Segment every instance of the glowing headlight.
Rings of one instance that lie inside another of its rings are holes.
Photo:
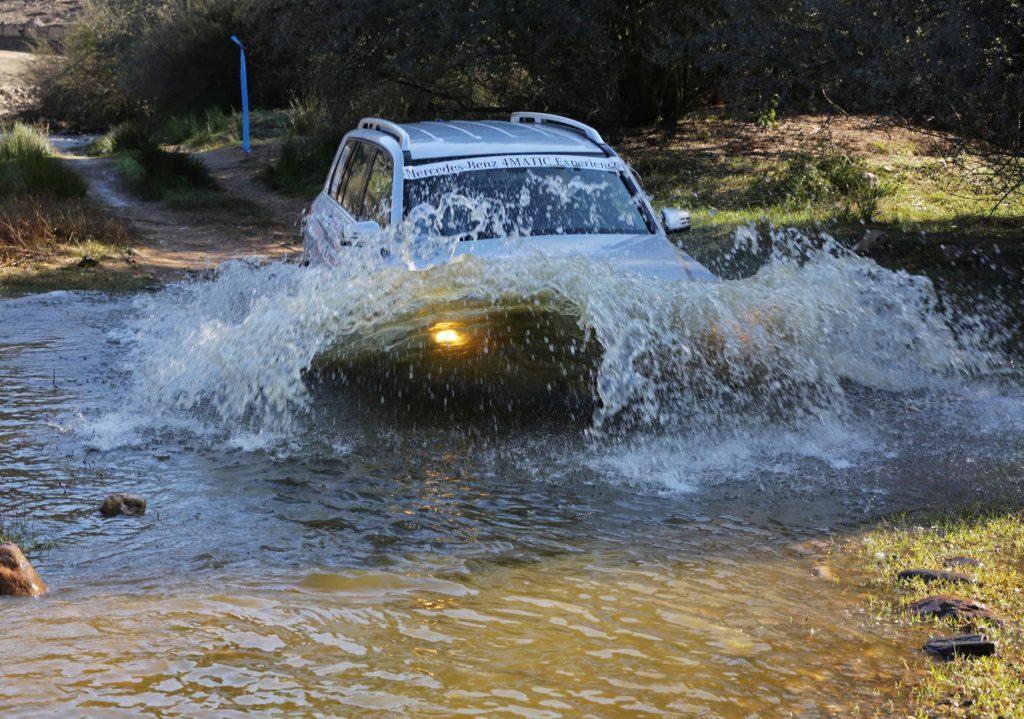
[[[432,338],[435,344],[447,347],[455,347],[462,346],[466,341],[465,336],[454,328],[454,323],[439,323],[431,328]]]

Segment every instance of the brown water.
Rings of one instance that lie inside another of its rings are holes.
[[[883,512],[975,498],[992,490],[991,469],[1000,465],[1011,489],[1019,478],[1015,396],[993,396],[967,412],[972,398],[848,389],[861,410],[845,425],[804,433],[771,425],[735,438],[677,438],[658,433],[588,439],[585,420],[552,404],[491,424],[427,406],[399,416],[370,412],[332,382],[312,386],[316,410],[286,442],[251,448],[246,433],[202,432],[190,420],[134,429],[130,439],[107,448],[90,438],[122,406],[133,376],[122,328],[146,311],[125,298],[61,293],[0,301],[0,502],[4,519],[48,544],[31,555],[52,591],[48,598],[0,602],[3,717],[331,717],[446,716],[597,717],[831,717],[880,704],[917,663],[917,639],[871,617],[863,581],[848,562],[836,561],[834,582],[814,576],[815,559],[793,548],[809,538],[844,538]],[[110,491],[136,491],[148,497],[150,511],[142,518],[102,519],[95,508]]]

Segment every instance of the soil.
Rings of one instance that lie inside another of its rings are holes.
[[[26,109],[33,103],[33,93],[28,77],[32,66],[39,57],[31,53],[0,50],[0,119],[16,114]]]
[[[272,144],[254,147],[248,158],[238,147],[226,147],[195,154],[205,163],[223,191],[214,207],[183,208],[161,201],[142,201],[128,193],[113,159],[65,155],[64,160],[87,180],[90,198],[107,208],[135,230],[141,242],[133,254],[132,271],[147,273],[157,280],[168,281],[213,269],[226,260],[246,258],[274,259],[301,252],[299,223],[306,200],[279,195],[267,186],[260,177],[263,168],[273,159],[276,149]]]
[[[0,0],[0,24],[9,25],[21,25],[34,20],[43,26],[56,25],[65,25],[83,10],[84,0]]]

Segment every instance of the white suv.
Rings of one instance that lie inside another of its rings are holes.
[[[343,138],[323,188],[303,218],[304,256],[310,263],[344,264],[346,249],[387,234],[390,243],[404,243],[420,261],[417,266],[441,263],[461,254],[500,256],[535,251],[549,255],[582,255],[641,275],[671,280],[714,280],[714,275],[668,240],[667,234],[690,229],[689,213],[670,209],[662,210],[660,222],[634,174],[593,128],[565,117],[540,113],[519,112],[508,121],[457,121],[398,124],[378,118],[365,118]],[[396,262],[411,253],[393,253],[382,244],[381,255]],[[417,251],[420,246],[432,248],[429,252]]]

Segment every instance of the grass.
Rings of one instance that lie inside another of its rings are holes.
[[[0,543],[11,542],[17,545],[25,555],[29,555],[52,548],[52,543],[40,540],[29,528],[26,522],[22,520],[5,520],[0,517]]]
[[[152,280],[133,268],[135,237],[125,224],[88,200],[59,201],[43,197],[19,197],[0,200],[0,293],[14,293],[48,291],[56,289],[83,289],[113,291],[137,290],[152,285]],[[89,266],[78,265],[87,256],[98,264]]]
[[[114,158],[130,191],[143,200],[164,200],[181,209],[208,209],[227,201],[217,184],[202,161],[182,151],[165,148],[149,124],[137,120],[118,125],[105,135],[94,142],[86,151],[93,156],[110,155]],[[181,125],[178,130],[185,131],[186,125]],[[215,113],[208,113],[208,117],[216,117]]]
[[[54,289],[136,289],[146,281],[131,269],[134,237],[124,224],[85,198],[86,184],[78,174],[60,162],[41,128],[19,124],[12,127],[0,141],[0,292],[44,291]],[[78,266],[86,256],[98,264]]]
[[[1007,621],[1004,627],[984,630],[998,643],[997,653],[989,658],[961,658],[948,662],[928,659],[924,679],[902,688],[910,708],[900,715],[918,718],[954,716],[967,716],[983,719],[1017,716],[1024,705],[1024,640],[1020,624],[1024,614],[1024,511],[1014,508],[987,507],[921,522],[902,517],[887,522],[865,536],[854,551],[871,578],[871,588],[883,616],[910,622],[903,610],[911,603],[927,596],[944,593],[981,600]],[[896,579],[898,571],[909,568],[942,568],[945,557],[966,556],[981,561],[983,566],[966,570],[979,581],[975,587],[926,585],[917,580],[910,584]],[[960,632],[954,625],[938,620],[923,620],[935,627],[934,636],[948,636]]]
[[[19,196],[43,196],[59,199],[81,198],[86,193],[86,184],[76,173],[66,167],[55,157],[55,153],[46,136],[45,131],[39,128],[19,123],[8,129],[0,141],[0,198]]]
[[[634,167],[657,207],[678,206],[692,210],[695,240],[716,248],[729,241],[736,226],[765,221],[777,226],[829,232],[853,244],[863,236],[866,226],[883,230],[889,240],[871,253],[878,259],[912,269],[951,265],[951,257],[970,256],[978,248],[977,264],[998,263],[1024,267],[1024,191],[996,207],[997,197],[978,158],[962,157],[962,163],[950,162],[941,147],[931,147],[929,137],[900,128],[870,127],[867,118],[848,118],[833,135],[832,128],[819,132],[825,118],[792,118],[764,128],[707,113],[691,115],[669,133],[648,129],[633,131],[618,143],[624,158]]]

